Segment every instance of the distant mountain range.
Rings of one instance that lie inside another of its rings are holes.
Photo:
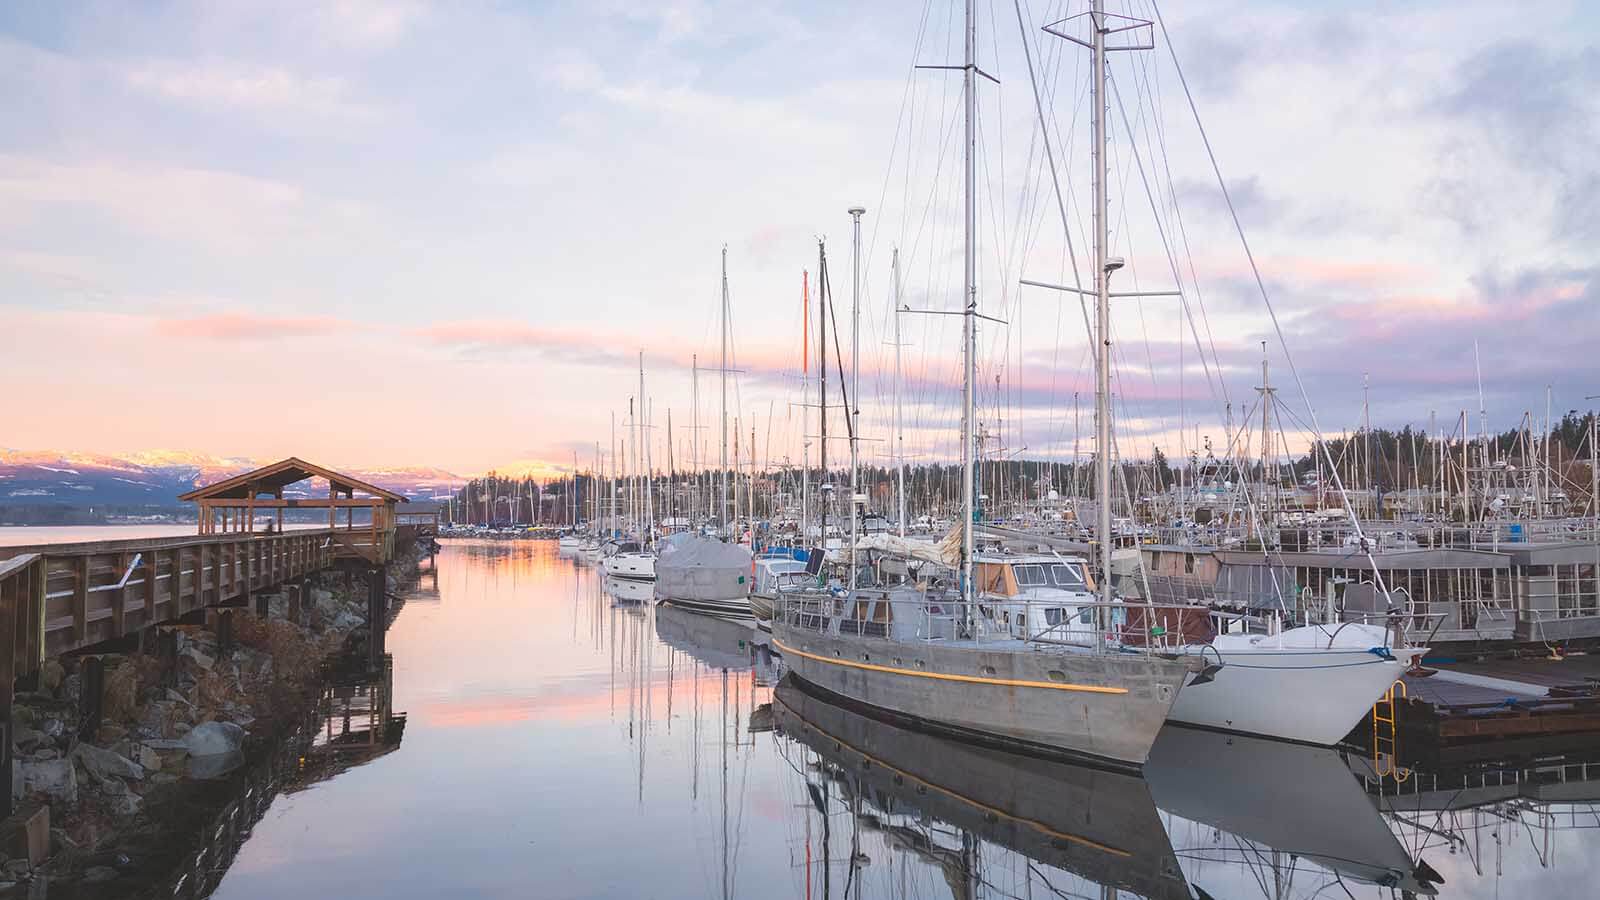
[[[0,508],[52,506],[119,508],[131,511],[138,508],[170,509],[184,506],[176,498],[191,489],[276,461],[263,459],[224,458],[178,451],[151,451],[122,456],[0,449]],[[434,468],[412,468],[373,470],[332,466],[339,471],[418,501],[444,495],[467,480],[452,473]]]

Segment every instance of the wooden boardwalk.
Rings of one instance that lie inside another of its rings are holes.
[[[132,635],[152,625],[175,620],[197,609],[244,601],[254,592],[268,590],[330,566],[341,552],[352,553],[334,529],[307,529],[268,535],[230,534],[0,548],[10,572],[0,580],[0,618],[12,626],[16,676],[29,674],[46,658]]]

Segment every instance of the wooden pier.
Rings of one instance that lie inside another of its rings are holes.
[[[394,553],[398,531],[395,506],[406,498],[295,457],[182,495],[200,505],[199,535],[0,548],[0,731],[0,795],[9,815],[11,763],[10,711],[16,680],[35,677],[47,658],[76,653],[116,652],[136,638],[141,646],[148,631],[211,607],[249,607],[257,594],[256,613],[266,615],[265,594],[285,586],[297,592],[304,577],[336,566],[361,572],[369,582],[369,615],[383,615],[385,573]],[[329,527],[294,528],[283,523],[283,511],[304,508],[327,509]],[[285,497],[290,484],[320,477],[329,484],[327,497]],[[98,711],[100,698],[87,696],[96,680],[86,680],[85,701]],[[273,516],[266,530],[257,530],[258,510]],[[415,538],[424,529],[412,522],[402,541]],[[382,639],[374,640],[376,657],[381,658]],[[355,521],[356,509],[365,510],[366,521]]]

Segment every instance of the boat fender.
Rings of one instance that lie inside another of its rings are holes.
[[[1369,648],[1368,652],[1385,661],[1394,661],[1395,658],[1388,648],[1383,646],[1378,646]]]

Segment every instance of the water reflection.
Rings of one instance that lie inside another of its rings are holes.
[[[650,604],[606,583],[591,567],[558,557],[553,542],[448,542],[438,559],[437,590],[407,606],[390,631],[392,691],[338,698],[337,716],[318,720],[318,740],[336,760],[338,742],[375,747],[373,709],[406,709],[403,753],[372,752],[369,764],[278,799],[242,847],[218,894],[230,900],[309,894],[348,897],[964,898],[1127,897],[1171,898],[1462,897],[1593,895],[1600,847],[1599,765],[1543,760],[1377,780],[1362,755],[1177,728],[1164,732],[1142,778],[972,747],[846,709],[780,680],[781,668],[750,624]]]
[[[167,886],[156,889],[151,895],[178,898],[208,898],[244,843],[280,795],[308,790],[340,773],[391,752],[400,747],[406,716],[392,709],[393,656],[386,656],[377,671],[371,668],[363,653],[338,659],[327,667],[319,701],[300,723],[274,750],[255,762],[231,785],[235,796],[201,833],[201,843],[185,860]]]
[[[867,866],[886,872],[891,897],[927,888],[924,873],[896,863],[905,856],[937,871],[950,897],[965,900],[1018,885],[1045,892],[1083,895],[1087,885],[1123,890],[1157,900],[1189,897],[1146,783],[1138,777],[986,749],[909,730],[820,700],[786,681],[778,687],[773,705],[779,729],[797,744],[782,748],[794,772],[805,780],[808,861],[815,835],[823,897],[829,895],[836,880],[833,867],[845,868],[842,896],[856,896]]]

